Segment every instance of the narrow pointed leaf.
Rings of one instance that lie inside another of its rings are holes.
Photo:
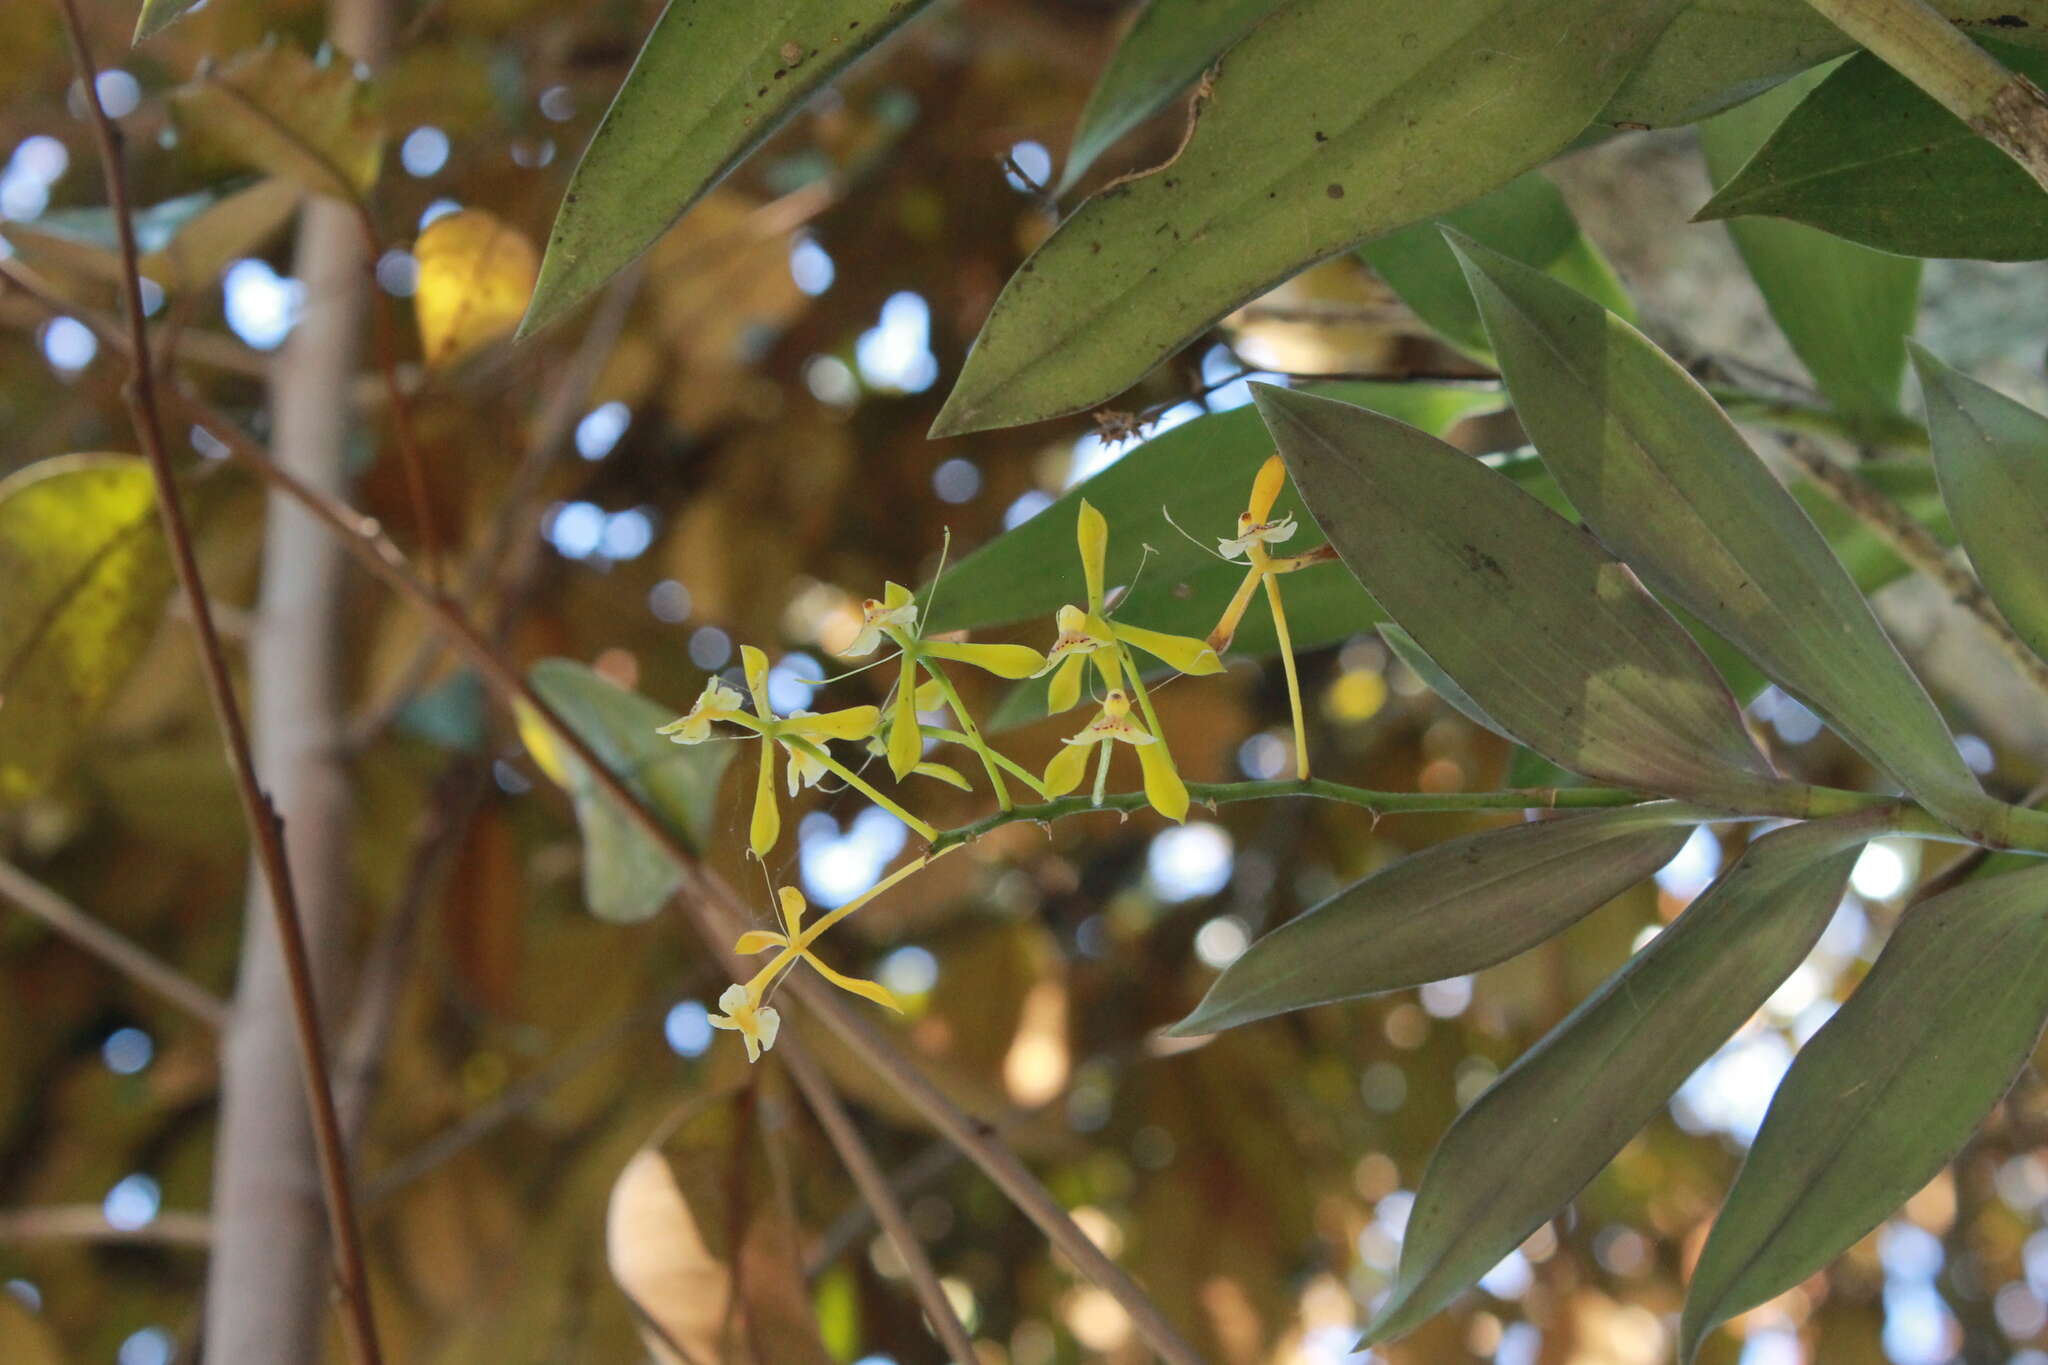
[[[1257,941],[1221,974],[1197,1009],[1168,1031],[1183,1036],[1210,1033],[1284,1012],[1424,984],[1493,966],[1543,942],[1647,877],[1678,853],[1705,812],[1665,802],[1518,824],[1434,844],[1343,890]]]
[[[1732,809],[1747,808],[1775,784],[1775,775],[1746,732],[1734,701],[1696,644],[1629,571],[1589,537],[1495,471],[1442,442],[1363,408],[1262,386],[1257,401],[1309,509],[1351,571],[1381,605],[1483,710],[1521,741],[1561,765],[1595,779]]]
[[[1812,522],[1699,384],[1637,330],[1576,292],[1468,240],[1457,242],[1523,424],[1589,528],[1651,583],[1740,650],[1898,780],[1940,817],[1971,833],[1998,834],[2011,811],[1982,794],[1939,713]]]
[[[1151,0],[1127,33],[1103,71],[1081,115],[1056,193],[1063,196],[1080,180],[1098,156],[1127,133],[1161,111],[1192,84],[1197,76],[1262,19],[1286,0]]]
[[[2048,561],[2042,553],[2042,536],[2048,525],[2048,418],[1951,368],[1916,347],[1914,358],[1928,412],[1934,462],[1942,493],[1962,541],[1986,590],[2013,628],[2037,654],[2048,659]]]
[[[1189,139],[1172,162],[1146,175],[1120,182],[1084,203],[1007,283],[933,431],[943,436],[1030,422],[1081,410],[1113,397],[1233,308],[1309,265],[1399,227],[1455,208],[1548,159],[1578,136],[1683,0],[1441,0],[1422,15],[1400,0],[1291,0],[1232,48],[1197,111]]]
[[[1367,1334],[1370,1343],[1402,1335],[1432,1316],[1568,1203],[1801,962],[1833,915],[1862,842],[1883,825],[1882,815],[1804,824],[1763,836],[1674,922],[1510,1068],[1457,1119],[1433,1155],[1408,1222],[1395,1287]]]
[[[1920,261],[1877,251],[1797,223],[1747,217],[1728,222],[1728,231],[1779,328],[1821,390],[1839,408],[1854,419],[1896,416],[1905,363],[1905,341],[1917,312]],[[1699,134],[1711,180],[1724,185],[1788,114],[1828,73],[1820,70],[1801,76],[1700,126]]]
[[[1484,328],[1457,261],[1437,225],[1442,223],[1588,292],[1619,313],[1632,316],[1631,305],[1603,255],[1581,232],[1562,196],[1547,177],[1533,170],[1463,207],[1430,222],[1417,223],[1369,243],[1357,253],[1420,318],[1445,339],[1479,360],[1491,362],[1491,355]]]
[[[144,0],[131,41],[137,45],[160,32],[202,2],[202,0]]]
[[[1794,110],[1739,172],[1698,212],[1701,220],[1763,215],[1802,223],[1877,249],[1907,255],[2017,261],[2048,258],[2048,196],[2015,162],[1881,60],[1861,53],[1845,63]],[[2048,54],[2003,43],[1986,43],[2003,64],[2037,82],[2048,79]]]
[[[1506,728],[1489,716],[1421,647],[1404,629],[1393,621],[1379,623],[1378,631],[1391,652],[1419,676],[1432,691],[1470,721],[1512,742],[1513,737]]]
[[[2009,875],[1972,881],[1908,911],[1853,996],[1804,1047],[1780,1087],[1695,1269],[1683,1323],[1681,1358],[1689,1360],[1714,1326],[1800,1283],[1850,1246],[1929,1181],[1961,1148],[2030,1059],[2048,1016],[2048,867],[2035,866]]]
[[[531,333],[575,307],[641,254],[689,208],[849,64],[925,7],[929,0],[822,0],[765,8],[755,0],[669,0],[570,179],[551,234],[521,333]]]

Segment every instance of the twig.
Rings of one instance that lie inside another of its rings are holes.
[[[805,1273],[807,1279],[814,1282],[876,1224],[875,1214],[867,1200],[852,1201],[820,1234],[806,1258]],[[940,1140],[932,1143],[887,1177],[890,1189],[900,1201],[924,1188],[954,1168],[962,1158],[962,1152],[947,1141]]]
[[[248,736],[213,619],[164,437],[140,294],[139,265],[120,130],[104,108],[97,88],[98,71],[76,0],[58,0],[98,142],[122,260],[122,292],[133,364],[128,396],[134,426],[155,477],[158,507],[180,585],[193,619],[208,690],[234,770],[240,803],[265,876],[285,964],[328,1217],[334,1239],[336,1268],[352,1352],[361,1365],[381,1365],[381,1356],[339,1125],[334,1106],[311,971],[281,827],[256,774]]]
[[[229,1006],[219,997],[8,862],[0,861],[0,893],[63,937],[216,1030],[225,1029]]]
[[[70,1241],[206,1248],[211,1245],[213,1234],[211,1217],[201,1212],[161,1211],[148,1222],[135,1227],[119,1227],[108,1221],[101,1206],[92,1204],[46,1206],[0,1211],[0,1244],[39,1241]]]
[[[952,1306],[892,1186],[858,1132],[823,1072],[796,1039],[797,1046],[785,1048],[784,1063],[873,1213],[895,1247],[932,1327],[956,1365],[979,1365],[972,1341]]]
[[[1780,440],[1783,449],[1820,488],[1867,525],[1912,568],[1932,580],[1955,605],[1975,620],[2027,681],[2048,697],[2048,661],[2044,661],[2013,631],[1980,583],[1916,520],[1853,471],[1831,459],[1815,442],[1790,434]]]
[[[1811,7],[1942,105],[2020,165],[2044,190],[2048,190],[2048,97],[2026,77],[2008,69],[1923,0],[1808,0]]]

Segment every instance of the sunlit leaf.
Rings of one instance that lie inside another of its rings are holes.
[[[189,11],[201,4],[205,0],[143,0],[131,42],[138,44],[162,31]]]
[[[0,803],[15,803],[39,792],[60,770],[147,647],[175,583],[159,530],[153,477],[145,460],[127,455],[89,454],[42,461],[0,481]]]
[[[1150,0],[1105,67],[1081,115],[1056,192],[1063,195],[1075,185],[1104,150],[1165,107],[1255,24],[1281,6],[1286,0]]]
[[[293,180],[310,191],[357,200],[375,183],[381,163],[383,132],[371,89],[344,57],[318,64],[296,48],[272,44],[246,52],[219,68],[207,70],[171,94],[171,106],[181,129],[203,150],[221,158]]]
[[[1934,460],[1942,493],[1976,572],[2006,620],[2037,654],[2048,659],[2048,561],[2044,561],[2041,538],[2048,525],[2048,418],[1947,366],[1926,351],[1915,348],[1914,359],[1928,413]]]
[[[1846,1003],[1802,1049],[1781,1085],[1694,1271],[1684,1319],[1681,1358],[1689,1360],[1714,1326],[1806,1280],[1926,1184],[1965,1143],[2031,1057],[2048,1015],[2048,869],[2037,865],[2025,871],[1970,882],[1906,911],[1873,968]]]
[[[1881,250],[1908,255],[2018,261],[2048,257],[2048,197],[2016,163],[1878,58],[1865,53],[1849,60],[1795,109],[1740,171],[1698,213],[1703,220],[1759,215],[1790,219]],[[1996,43],[1987,44],[2010,69],[2037,81],[2048,80],[2048,54]]]
[[[1584,290],[1625,316],[1633,316],[1632,307],[1603,255],[1581,232],[1568,206],[1548,178],[1533,170],[1471,203],[1432,221],[1412,225],[1360,247],[1359,254],[1424,322],[1463,351],[1485,361],[1491,358],[1483,325],[1456,259],[1437,224],[1450,225],[1487,245]]]
[[[605,1231],[607,1257],[614,1278],[634,1306],[647,1350],[664,1365],[831,1365],[808,1306],[797,1232],[787,1209],[787,1190],[779,1190],[766,1146],[775,1139],[762,1122],[758,1098],[749,1092],[702,1103],[655,1146],[641,1149],[627,1162],[612,1190]]]
[[[1983,795],[1940,715],[1813,524],[1699,383],[1640,333],[1584,296],[1466,239],[1458,245],[1522,421],[1589,527],[1654,587],[1685,607],[1881,765],[1938,815],[1965,830],[1999,831],[2011,812]]]
[[[730,742],[678,747],[654,732],[677,714],[652,701],[620,688],[578,662],[553,658],[534,665],[530,676],[536,691],[625,783],[695,850],[708,842],[719,779],[733,752]],[[583,866],[586,899],[593,913],[608,920],[633,921],[653,915],[680,884],[682,873],[596,783],[583,765],[530,713],[518,717],[521,736],[539,767],[571,796],[585,843]]]
[[[419,268],[413,302],[425,360],[430,367],[445,366],[513,333],[525,309],[538,271],[538,254],[523,233],[484,209],[464,209],[438,217],[421,232],[412,249]]]
[[[1502,962],[1554,936],[1640,881],[1674,857],[1705,812],[1660,803],[1524,823],[1434,844],[1343,890],[1257,941],[1221,974],[1197,1009],[1169,1031],[1181,1035],[1211,1033],[1275,1014],[1454,977]]]
[[[1396,1284],[1368,1331],[1367,1341],[1383,1341],[1410,1331],[1471,1285],[1565,1205],[1666,1102],[1682,1082],[1750,1016],[1809,952],[1836,909],[1863,842],[1882,826],[1881,815],[1794,826],[1762,837],[1673,923],[1513,1065],[1458,1118],[1433,1154],[1407,1225]]]
[[[1739,218],[1727,227],[1778,326],[1823,393],[1851,417],[1895,414],[1905,365],[1905,337],[1914,326],[1921,266],[1918,260],[1879,252],[1799,224],[1759,218]],[[1781,121],[1827,74],[1817,70],[1793,80],[1700,126],[1699,136],[1712,181],[1724,185]]]
[[[948,435],[1029,422],[1081,410],[1116,395],[1229,311],[1303,268],[1378,235],[1460,206],[1549,158],[1583,132],[1635,60],[1682,5],[1677,0],[1442,0],[1424,14],[1394,0],[1293,0],[1232,47],[1177,158],[1147,175],[1118,183],[1083,204],[1007,283],[970,354],[933,433]]]
[[[924,8],[928,0],[823,0],[766,11],[751,0],[669,0],[573,174],[553,227],[522,333],[539,329],[571,309],[648,248],[680,216],[850,63]]]
[[[1775,785],[1775,775],[1746,732],[1734,701],[1697,645],[1626,569],[1589,537],[1493,470],[1422,432],[1348,404],[1261,386],[1258,403],[1314,518],[1366,589],[1483,710],[1527,745],[1571,770],[1604,782],[1740,809]]]

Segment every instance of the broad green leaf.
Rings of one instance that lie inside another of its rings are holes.
[[[137,24],[132,39],[132,44],[138,44],[155,35],[200,4],[204,0],[144,0],[138,16]]]
[[[1075,211],[1005,285],[933,430],[937,436],[1015,425],[1082,410],[1114,396],[1232,309],[1307,266],[1396,228],[1458,207],[1548,159],[1579,135],[1683,0],[1441,0],[1423,12],[1400,0],[1291,0],[1228,52],[1179,155],[1166,166],[1108,188]]]
[[[1457,243],[1521,419],[1589,527],[1653,586],[1697,616],[1895,777],[1931,810],[1964,831],[1996,836],[2015,812],[1985,796],[1959,754],[1943,719],[1812,522],[1697,382],[1637,330],[1576,292],[1468,240]]]
[[[1682,1327],[1681,1359],[1690,1360],[1713,1327],[1796,1285],[1823,1267],[1927,1183],[1960,1149],[2030,1059],[2048,1016],[2048,867],[2037,865],[2022,872],[1972,881],[1909,910],[1850,999],[1803,1048],[1782,1083],[1694,1271]]]
[[[1435,844],[1343,890],[1257,941],[1221,974],[1197,1009],[1168,1031],[1181,1036],[1211,1033],[1284,1012],[1414,986],[1491,967],[1547,940],[1654,872],[1678,853],[1705,812],[1665,802],[1517,824]]]
[[[1623,126],[1667,127],[1695,122],[1743,101],[1812,66],[1854,51],[1855,44],[1805,0],[1697,0],[1682,10],[1602,113],[1601,122]],[[1933,0],[1933,8],[1969,32],[1996,35],[2033,46],[2048,46],[2048,0],[2004,0],[1990,6],[1978,0]]]
[[[1348,404],[1263,386],[1254,392],[1309,511],[1361,584],[1482,709],[1543,756],[1594,779],[1731,809],[1747,809],[1778,782],[1745,729],[1734,701],[1697,645],[1626,568],[1585,534],[1493,470],[1425,433]]]
[[[708,844],[719,781],[733,751],[729,742],[677,747],[655,732],[677,713],[613,684],[579,662],[551,658],[535,664],[529,676],[536,691],[614,773],[695,851]],[[519,716],[520,735],[539,767],[570,795],[585,844],[583,864],[586,899],[593,913],[607,920],[634,921],[653,915],[681,883],[682,873],[597,784],[575,755],[559,744],[534,714]]]
[[[1463,207],[1430,222],[1417,223],[1366,244],[1358,253],[1423,321],[1458,348],[1484,361],[1492,360],[1485,331],[1457,261],[1437,225],[1450,225],[1487,245],[1588,292],[1626,317],[1634,311],[1606,259],[1581,232],[1566,202],[1548,178],[1533,170]]]
[[[1927,409],[1935,467],[1942,492],[1964,546],[1987,592],[2016,633],[2039,655],[2048,659],[2048,561],[2044,561],[2043,536],[2048,533],[2048,418],[1953,369],[1917,346],[1913,355]]]
[[[1408,1222],[1395,1285],[1365,1337],[1368,1344],[1403,1335],[1434,1314],[1567,1204],[1668,1100],[1682,1082],[1752,1015],[1809,952],[1836,909],[1862,843],[1882,826],[1883,814],[1799,825],[1763,836],[1674,922],[1514,1064],[1455,1121],[1432,1157]]]
[[[58,773],[147,647],[175,584],[159,531],[153,475],[144,459],[129,455],[87,454],[40,461],[0,481],[0,807],[34,796]]]
[[[203,70],[192,82],[171,93],[170,102],[178,126],[200,151],[294,181],[310,191],[359,201],[375,183],[381,163],[383,131],[370,84],[359,79],[346,57],[317,62],[292,46],[268,45],[246,52],[221,67]]]
[[[1109,527],[1107,582],[1132,588],[1116,609],[1117,618],[1139,626],[1201,636],[1209,633],[1245,574],[1243,568],[1216,560],[1216,541],[1234,534],[1259,466],[1273,453],[1273,441],[1256,412],[1247,407],[1195,418],[1139,445],[1032,517],[950,567],[934,595],[931,630],[991,627],[1044,617],[1049,644],[1052,616],[1062,604],[1083,601],[1085,586],[1075,544],[1075,521],[1083,497],[1103,513]],[[1353,581],[1333,564],[1290,575],[1282,584],[1296,647],[1312,648],[1367,630],[1379,615]],[[1474,413],[1498,409],[1502,400],[1497,390],[1440,385],[1343,383],[1317,386],[1311,390],[1370,407],[1438,435]],[[1232,650],[1267,655],[1276,648],[1266,608],[1255,603]],[[1313,526],[1303,521],[1300,532],[1280,548],[1293,554],[1314,545]],[[1284,491],[1275,515],[1301,515],[1300,501],[1291,488]]]
[[[1734,177],[1697,213],[1700,220],[1760,215],[1793,220],[1877,249],[1909,255],[2015,261],[2048,258],[2048,195],[2010,158],[1880,60],[1864,53],[1847,61],[1796,108]],[[1997,43],[1987,45],[2012,69],[2039,82],[2048,79],[2048,54]]]
[[[142,274],[170,292],[210,285],[233,260],[252,254],[285,224],[304,193],[293,181],[271,177],[217,190],[198,191],[134,211],[133,218]],[[111,209],[97,207],[51,211],[29,221],[0,220],[0,234],[32,262],[118,283],[124,273]]]
[[[1905,366],[1905,341],[1917,312],[1920,261],[1873,250],[1796,223],[1746,217],[1727,223],[1730,234],[1780,329],[1823,393],[1851,418],[1895,415]],[[1826,76],[1817,70],[1793,80],[1700,126],[1699,133],[1710,177],[1716,185],[1725,184],[1797,104]]]
[[[685,212],[852,62],[925,7],[929,0],[812,0],[765,5],[756,0],[669,0],[572,175],[552,230],[520,335],[531,333],[568,312],[651,246]]]
[[[1226,50],[1286,0],[1151,0],[1127,33],[1103,71],[1081,115],[1056,194],[1065,195],[1105,149],[1165,107]]]

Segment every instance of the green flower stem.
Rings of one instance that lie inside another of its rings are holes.
[[[930,824],[910,813],[894,801],[880,792],[853,771],[835,759],[822,747],[796,736],[779,736],[779,742],[816,760],[855,790],[859,791],[927,840],[935,840],[938,832]]]
[[[995,762],[1014,777],[1025,784],[1041,798],[1045,798],[1045,788],[1037,775],[991,746],[988,752]],[[920,733],[944,742],[973,747],[967,735],[958,731],[939,726],[920,725]]]
[[[1898,451],[1925,454],[1929,448],[1927,428],[1910,418],[1896,414],[1849,415],[1832,408],[1799,401],[1771,397],[1743,389],[1709,385],[1709,392],[1733,420],[1799,433],[1833,438],[1861,446],[1876,446]]]
[[[991,783],[993,792],[1002,810],[1007,811],[1014,807],[992,750],[983,738],[968,709],[948,676],[935,660],[919,654],[918,663],[938,686],[953,714],[960,724],[966,744],[979,755]]]

